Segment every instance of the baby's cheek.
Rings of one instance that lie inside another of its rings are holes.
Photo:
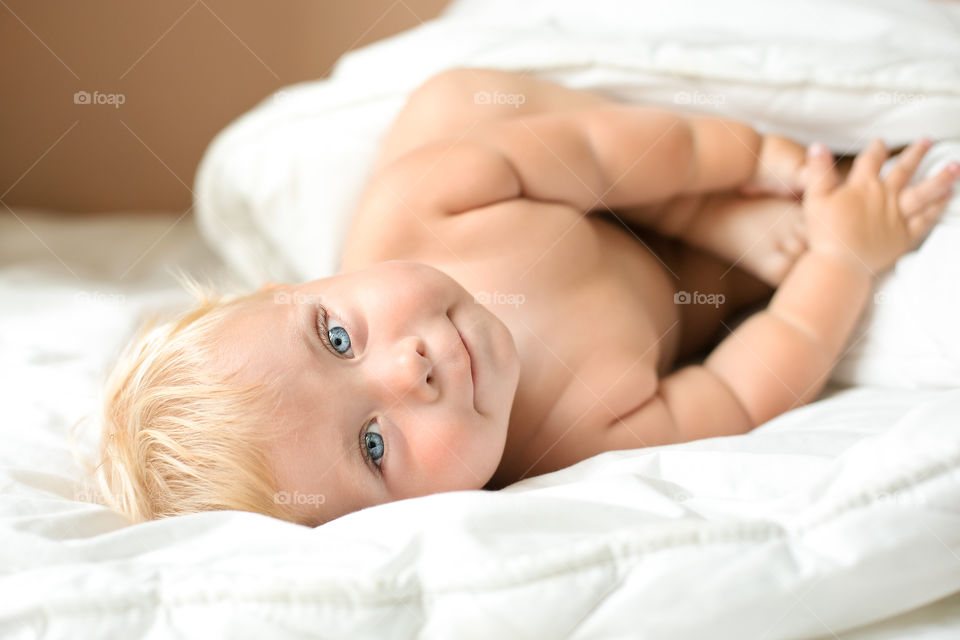
[[[422,469],[436,484],[438,490],[454,490],[458,488],[471,488],[482,469],[473,469],[483,463],[477,459],[478,445],[468,437],[466,425],[440,426],[435,425],[431,428],[422,430],[418,435],[414,450],[414,455]]]

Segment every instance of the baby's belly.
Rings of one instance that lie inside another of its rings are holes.
[[[602,246],[605,263],[598,267],[595,278],[602,281],[609,281],[620,288],[624,302],[621,318],[628,326],[632,320],[645,324],[656,334],[655,345],[658,355],[657,370],[660,375],[666,375],[671,369],[680,345],[679,312],[674,300],[677,278],[673,273],[672,258],[668,245],[651,234],[638,235],[615,220],[591,215],[590,220]],[[622,331],[631,332],[626,326]]]
[[[660,378],[671,371],[680,341],[679,315],[673,297],[676,290],[667,266],[626,229],[590,214],[588,235],[570,243],[571,254],[576,242],[584,243],[575,249],[589,258],[582,261],[579,279],[557,292],[551,303],[551,347],[564,364],[556,363],[567,380],[546,418],[538,425],[526,424],[521,413],[510,427],[517,437],[509,442],[498,481],[508,482],[561,469],[596,453],[596,445],[588,446],[583,438],[599,437],[602,430],[649,400],[656,392]],[[553,252],[560,261],[564,252],[562,248]],[[590,245],[601,250],[591,252]]]

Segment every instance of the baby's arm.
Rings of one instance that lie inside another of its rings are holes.
[[[608,426],[602,445],[610,450],[743,433],[794,407],[808,402],[818,395],[849,337],[872,289],[874,278],[920,241],[937,221],[951,194],[949,183],[934,190],[925,182],[905,188],[930,144],[922,140],[903,151],[896,166],[882,182],[876,177],[887,155],[882,143],[876,141],[858,156],[845,183],[840,185],[828,150],[809,156],[808,168],[812,176],[803,205],[809,232],[809,248],[791,270],[766,309],[752,316],[721,342],[701,366],[687,366],[662,379],[656,395],[634,413]],[[949,169],[955,180],[960,168],[953,162]]]
[[[913,144],[902,154],[897,165],[882,182],[877,175],[887,155],[883,144],[876,140],[857,159],[846,182],[838,188],[832,157],[824,147],[810,156],[809,164],[813,177],[804,201],[804,212],[809,232],[809,250],[802,255],[773,297],[767,309],[750,317],[712,352],[703,365],[729,387],[749,416],[753,427],[814,398],[823,387],[869,297],[875,277],[892,266],[898,257],[916,245],[930,231],[946,204],[950,191],[921,193],[905,188],[930,144],[926,140]]]
[[[808,251],[800,257],[776,292],[766,309],[751,316],[718,346],[704,362],[704,367],[724,381],[743,406],[750,419],[750,429],[792,408],[809,402],[820,392],[850,335],[871,291],[874,275],[863,266],[827,253]]]
[[[653,446],[720,436],[742,434],[789,409],[810,401],[819,392],[862,310],[872,287],[872,276],[868,270],[826,253],[806,252],[796,263],[765,310],[754,314],[722,341],[702,364],[683,367],[662,379],[657,394],[637,412],[610,425],[605,434],[604,447],[614,449]]]

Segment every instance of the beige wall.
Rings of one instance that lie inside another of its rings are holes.
[[[346,51],[415,26],[439,14],[447,0],[284,0],[275,2],[244,0],[5,0],[0,9],[0,71],[4,98],[0,104],[0,200],[9,206],[30,205],[67,211],[150,210],[186,210],[190,205],[194,174],[204,148],[220,129],[278,87],[327,76],[334,62]],[[117,108],[108,104],[74,104],[76,91],[122,94],[124,103]]]

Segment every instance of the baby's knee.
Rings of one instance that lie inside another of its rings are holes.
[[[463,104],[466,96],[470,96],[488,81],[485,70],[462,67],[457,67],[442,71],[432,76],[414,90],[407,99],[407,106],[417,109],[424,109],[433,112],[454,106]]]

